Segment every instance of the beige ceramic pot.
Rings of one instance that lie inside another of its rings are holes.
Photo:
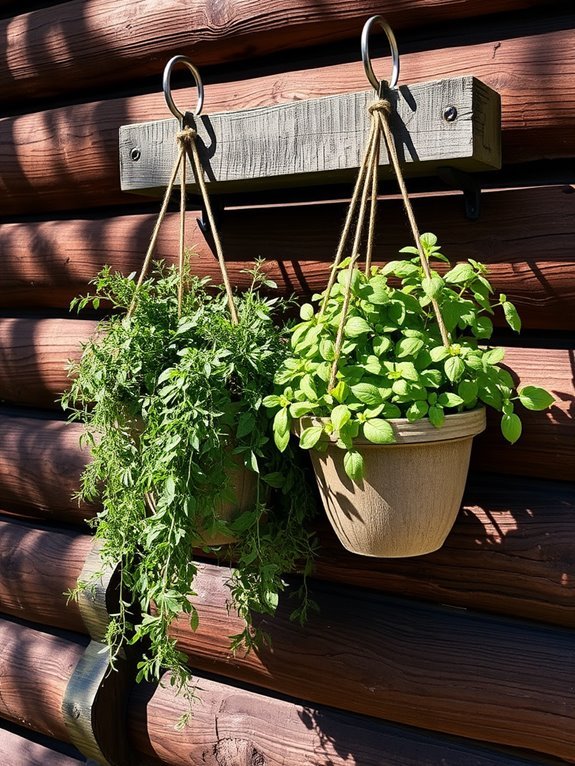
[[[426,418],[411,424],[405,419],[390,420],[397,442],[389,445],[376,445],[364,439],[355,439],[354,446],[364,457],[364,479],[357,485],[346,476],[343,465],[344,450],[337,447],[333,441],[329,443],[326,452],[310,450],[318,485],[327,514],[338,537],[345,548],[357,554],[376,557],[406,557],[426,554],[441,547],[454,523],[462,500],[468,469],[473,437],[485,429],[485,410],[481,409],[446,416],[444,426],[437,430]],[[298,422],[296,432],[321,421],[305,418]]]

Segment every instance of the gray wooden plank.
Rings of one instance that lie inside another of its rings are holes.
[[[368,106],[374,99],[374,92],[362,92],[298,101],[286,104],[202,116],[196,120],[200,153],[207,181],[212,191],[219,192],[339,182],[352,178],[360,163],[369,126]],[[440,165],[468,171],[498,169],[501,165],[500,126],[500,96],[474,77],[466,76],[401,87],[388,96],[395,108],[392,117],[392,129],[407,176],[431,174]],[[120,133],[121,190],[157,194],[166,184],[176,157],[177,119],[122,126]],[[382,178],[391,174],[386,149],[382,147],[380,162]],[[447,107],[455,107],[456,118],[449,121],[443,116]]]

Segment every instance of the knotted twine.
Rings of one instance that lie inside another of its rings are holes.
[[[127,313],[128,318],[132,315],[137,301],[137,294],[149,269],[161,225],[165,217],[172,192],[179,172],[180,176],[180,214],[178,270],[179,274],[178,291],[178,318],[181,318],[184,285],[186,189],[186,156],[190,157],[191,164],[195,182],[200,191],[205,212],[207,216],[215,247],[219,266],[224,285],[232,323],[238,325],[238,317],[231,286],[227,272],[220,238],[217,229],[205,181],[197,144],[197,130],[186,125],[176,136],[178,144],[178,154],[168,182],[159,214],[155,224],[130,306]]]
[[[429,263],[420,240],[420,235],[406,187],[389,121],[392,110],[389,100],[380,98],[368,107],[370,118],[370,129],[365,150],[340,239],[319,313],[319,319],[323,317],[352,228],[352,224],[359,202],[359,209],[349,263],[347,267],[347,279],[344,291],[344,300],[334,348],[334,356],[328,388],[330,390],[334,388],[343,343],[346,320],[351,300],[353,270],[360,255],[359,251],[364,227],[368,198],[370,205],[365,261],[365,274],[369,274],[372,259],[376,214],[379,159],[382,135],[399,186],[404,206],[425,277],[431,279]],[[436,299],[432,297],[431,302],[444,347],[450,347],[450,339]]]

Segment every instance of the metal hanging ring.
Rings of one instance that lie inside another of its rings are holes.
[[[392,72],[390,81],[388,87],[392,89],[396,88],[399,77],[400,64],[398,47],[395,36],[391,28],[385,19],[380,15],[374,15],[368,19],[363,28],[361,38],[361,51],[362,59],[366,75],[370,83],[381,98],[384,88],[388,83],[384,80],[378,81],[373,70],[369,53],[369,36],[373,25],[378,24],[386,34],[390,46],[392,59]]]
[[[163,76],[163,90],[166,102],[168,107],[174,116],[178,118],[183,125],[185,118],[185,114],[178,109],[172,97],[170,82],[172,70],[174,66],[180,63],[185,65],[189,70],[194,78],[198,93],[196,109],[192,114],[197,117],[201,114],[203,106],[204,96],[204,87],[198,70],[186,56],[180,55],[176,55],[169,60],[164,69]]]

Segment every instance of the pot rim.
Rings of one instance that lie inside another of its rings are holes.
[[[355,446],[379,448],[386,447],[394,447],[404,444],[411,444],[448,441],[473,437],[486,429],[486,416],[484,407],[479,407],[471,410],[446,415],[444,425],[438,428],[434,426],[428,418],[423,418],[415,422],[411,422],[405,418],[386,419],[393,429],[396,441],[389,444],[376,444],[362,437],[356,437],[353,442]],[[306,416],[293,421],[292,432],[298,436],[305,428],[327,422],[330,418]],[[337,442],[337,437],[331,435],[328,440],[333,444]]]

